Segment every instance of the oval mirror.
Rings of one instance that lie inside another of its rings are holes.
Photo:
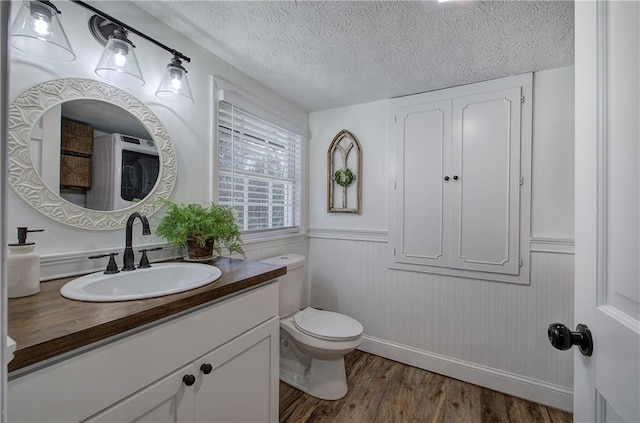
[[[172,142],[162,124],[151,110],[132,96],[112,86],[97,81],[80,79],[61,79],[40,84],[31,88],[14,100],[9,109],[8,142],[9,161],[8,176],[10,185],[19,197],[38,211],[62,223],[79,228],[94,229],[116,229],[124,227],[127,218],[132,212],[139,211],[149,216],[161,206],[157,200],[168,198],[175,184],[176,172],[176,159]]]
[[[33,125],[30,136],[30,153],[33,166],[48,188],[69,202],[88,209],[110,211],[124,209],[145,198],[155,186],[159,172],[159,153],[148,131],[132,114],[117,106],[100,100],[79,99],[64,102],[47,110]]]

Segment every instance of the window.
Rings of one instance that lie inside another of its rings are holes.
[[[280,128],[246,112],[224,101],[220,101],[218,114],[219,136],[218,152],[219,164],[219,204],[233,207],[237,213],[239,229],[244,233],[274,230],[299,231],[301,202],[301,136]]]

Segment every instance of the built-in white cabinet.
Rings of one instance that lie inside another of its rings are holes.
[[[521,283],[528,283],[528,251],[530,210],[531,110],[532,74],[527,74],[392,100],[391,114],[396,168],[392,217],[392,268]]]
[[[212,305],[143,329],[80,354],[10,380],[8,384],[8,422],[154,422],[239,422],[278,422],[278,348],[279,331],[277,283],[272,283]]]

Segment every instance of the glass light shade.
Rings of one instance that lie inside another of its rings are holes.
[[[187,72],[182,66],[178,65],[177,66],[172,63],[167,66],[167,70],[156,92],[157,97],[170,102],[182,104],[193,104],[194,102],[187,77]]]
[[[52,4],[38,1],[27,1],[22,3],[11,30],[11,45],[15,48],[28,54],[47,59],[59,61],[73,61],[76,57],[58,18],[58,11]]]
[[[124,84],[142,86],[145,82],[143,77],[135,54],[133,45],[127,40],[111,37],[107,43],[98,64],[95,69],[96,74],[105,79]]]

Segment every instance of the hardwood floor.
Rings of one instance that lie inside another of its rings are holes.
[[[337,401],[328,401],[317,399],[280,382],[280,423],[427,423],[502,423],[540,422],[545,423],[571,423],[573,415],[474,385],[402,364],[360,351],[355,351],[345,356],[345,361],[349,390],[345,397]]]

